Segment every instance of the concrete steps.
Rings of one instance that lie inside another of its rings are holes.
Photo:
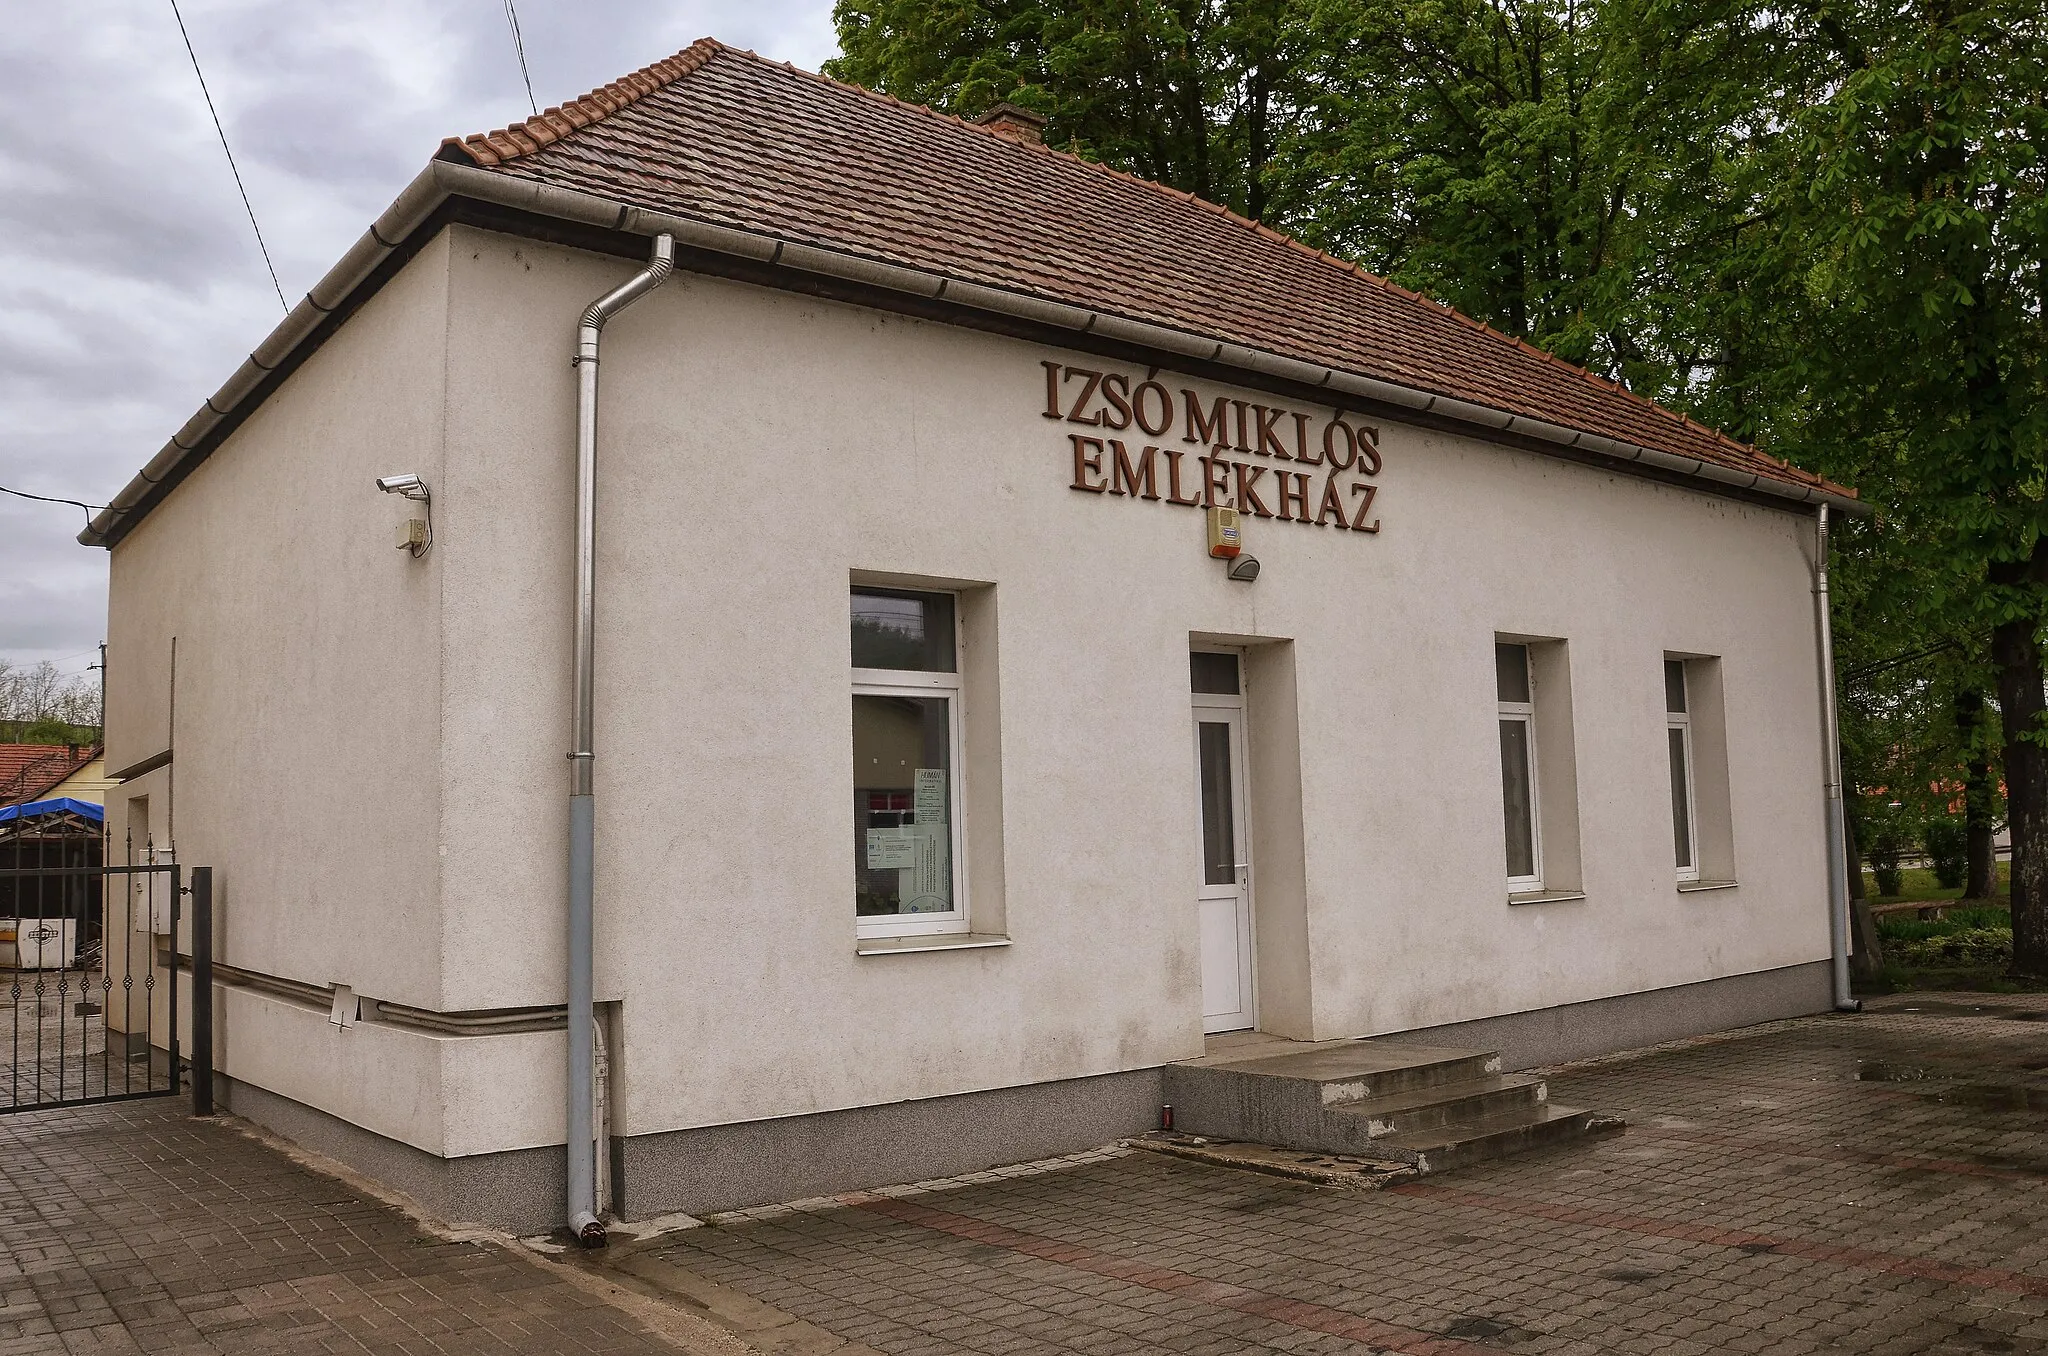
[[[1166,1092],[1177,1132],[1220,1141],[1246,1142],[1410,1164],[1420,1172],[1436,1172],[1617,1127],[1621,1123],[1590,1111],[1551,1105],[1544,1080],[1528,1074],[1503,1074],[1497,1052],[1420,1046],[1377,1039],[1320,1043],[1244,1059],[1210,1058],[1166,1067]]]

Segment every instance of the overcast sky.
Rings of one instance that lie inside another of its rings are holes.
[[[104,504],[230,374],[282,315],[166,0],[14,0],[0,29],[0,82],[15,113],[0,144],[0,486]],[[529,113],[502,0],[179,0],[185,19],[287,296],[294,304],[432,156],[443,136],[492,130]],[[542,107],[560,103],[709,35],[812,70],[834,51],[828,0],[515,0],[535,93]],[[105,625],[105,552],[76,544],[82,511],[0,496],[0,660],[26,665],[48,658],[70,673],[92,662]]]

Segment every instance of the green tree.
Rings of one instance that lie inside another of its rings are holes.
[[[2038,0],[1406,0],[839,0],[840,76],[970,116],[1005,98],[1049,114],[1053,142],[1249,213],[1864,493],[1880,516],[1842,524],[1836,561],[1843,670],[1862,674],[1843,702],[1851,780],[1928,794],[1960,778],[1981,847],[2002,762],[2014,836],[2015,969],[2048,975],[2048,746],[2040,639],[2048,608],[2048,468],[2043,454],[2048,41]],[[2001,732],[1995,761],[1981,731],[1985,697],[1995,694]]]
[[[825,65],[827,74],[964,116],[977,116],[999,100],[1017,103],[1048,116],[1047,141],[1262,219],[1268,214],[1265,168],[1296,112],[1290,86],[1302,35],[1297,9],[1285,0],[1088,0],[1056,5],[1033,0],[840,0],[833,11],[843,54]]]
[[[2048,281],[2048,23],[2037,4],[1932,2],[1902,5],[1813,5],[1800,12],[1831,58],[1807,106],[1791,119],[1793,158],[1775,205],[1777,237],[1800,264],[1803,301],[1787,311],[1814,323],[1774,376],[1787,440],[1821,469],[1877,490],[1891,517],[1869,530],[1916,599],[1898,603],[1898,613],[1986,638],[2002,725],[2002,755],[2015,852],[2012,885],[2016,972],[2048,976],[2048,755],[2041,634],[2048,607],[2048,532],[2044,286]]]

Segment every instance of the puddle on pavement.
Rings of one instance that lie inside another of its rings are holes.
[[[2048,1010],[2037,1010],[2002,1004],[1968,1004],[1935,1000],[1923,1000],[1913,1005],[1870,1009],[1876,1015],[1914,1014],[1919,1015],[1990,1017],[2005,1020],[2042,1023],[2048,1022]]]
[[[1990,1111],[2048,1110],[2048,1088],[2014,1085],[1980,1084],[1961,1084],[1935,1091],[1918,1094],[1923,1100]]]
[[[2048,1087],[2019,1084],[1951,1081],[1959,1077],[1956,1073],[1879,1061],[1861,1061],[1855,1075],[1857,1081],[1901,1084],[1924,1083],[1939,1084],[1922,1091],[1914,1091],[1911,1095],[1922,1101],[1988,1111],[2015,1111],[2048,1110]]]
[[[1599,1273],[1604,1279],[1633,1283],[1641,1283],[1658,1278],[1663,1273],[1653,1270],[1636,1267],[1621,1266],[1608,1269]]]

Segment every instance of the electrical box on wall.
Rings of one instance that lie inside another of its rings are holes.
[[[1207,509],[1208,547],[1210,556],[1225,559],[1236,557],[1241,549],[1240,513],[1234,508],[1215,506]]]
[[[407,518],[398,525],[397,547],[417,555],[424,551],[428,542],[428,525],[423,518]]]

